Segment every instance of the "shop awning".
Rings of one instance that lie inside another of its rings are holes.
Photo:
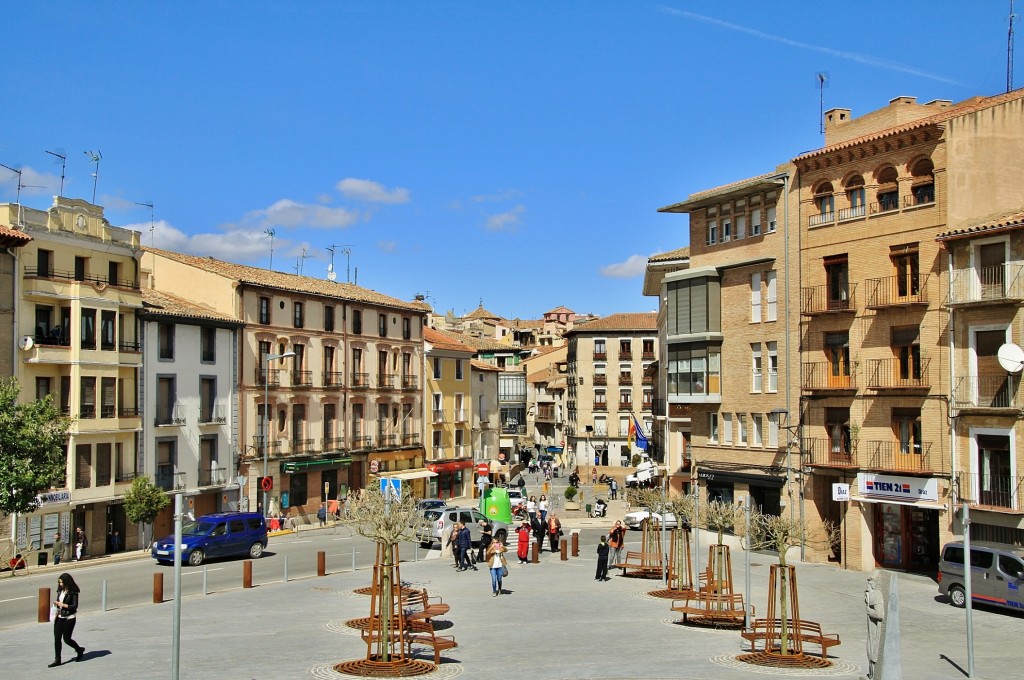
[[[290,474],[306,470],[337,466],[346,466],[352,463],[352,457],[347,456],[343,457],[305,461],[298,461],[282,462],[280,466],[281,473]]]
[[[410,480],[434,477],[438,474],[428,469],[418,469],[379,475],[380,478],[397,479],[406,481]]]
[[[453,471],[470,468],[474,466],[474,461],[470,460],[462,460],[458,461],[451,461],[440,463],[431,463],[426,466],[427,469],[436,473]]]
[[[851,501],[867,503],[885,503],[909,506],[914,507],[943,510],[947,509],[946,504],[926,501],[918,501],[898,500],[887,498],[876,498],[860,496],[851,496]]]
[[[563,447],[557,446],[549,446],[544,450],[549,454],[559,454],[563,453]]]

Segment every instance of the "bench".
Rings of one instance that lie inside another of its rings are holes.
[[[663,568],[661,555],[652,553],[645,553],[637,551],[627,551],[625,560],[621,562],[611,565],[611,568],[622,568],[622,576],[626,576],[628,572],[644,577],[661,577]]]
[[[736,593],[717,593],[704,592],[682,599],[673,600],[671,610],[683,613],[683,621],[687,623],[689,615],[695,616],[706,622],[717,622],[734,624],[743,622],[745,618],[745,607],[742,594]]]
[[[441,650],[455,649],[458,645],[453,636],[442,636],[435,633],[432,623],[428,619],[421,622],[425,623],[420,632],[413,632],[407,635],[406,640],[408,645],[410,657],[412,654],[412,645],[417,644],[431,647],[433,649],[435,666],[441,664],[440,656]]]
[[[407,599],[403,599],[403,609],[411,609],[415,607],[421,607],[417,610],[415,609],[407,614],[407,619],[412,620],[421,620],[431,621],[433,617],[442,616],[450,611],[450,606],[442,601],[441,596],[430,597],[426,589],[411,594]]]
[[[799,639],[801,643],[806,643],[818,645],[820,649],[822,659],[827,658],[829,648],[841,644],[838,634],[823,634],[819,623],[801,619],[795,627],[794,620],[788,620],[790,638]],[[751,652],[756,651],[756,643],[762,641],[767,648],[769,635],[775,648],[764,650],[770,652],[778,652],[781,641],[781,629],[782,623],[780,619],[755,619],[750,630],[746,630],[741,633],[741,637],[751,642]]]

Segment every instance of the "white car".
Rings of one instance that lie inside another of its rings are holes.
[[[638,530],[643,528],[644,523],[648,521],[652,518],[656,522],[662,522],[662,516],[657,513],[651,513],[647,508],[626,513],[622,522],[630,529]],[[677,528],[677,521],[675,515],[671,513],[666,513],[664,517],[664,524],[666,529],[672,529]]]

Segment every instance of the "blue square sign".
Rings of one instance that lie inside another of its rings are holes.
[[[390,497],[400,501],[401,497],[401,480],[396,478],[380,478],[380,489],[382,494],[386,497]]]

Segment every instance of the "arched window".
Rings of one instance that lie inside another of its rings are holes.
[[[887,166],[878,173],[878,181],[879,185],[877,195],[877,203],[875,212],[885,212],[899,209],[899,194],[897,181],[898,177],[896,169],[891,166]]]
[[[818,214],[810,216],[809,226],[813,226],[833,222],[835,218],[834,211],[834,190],[831,182],[823,182],[816,187],[814,191],[814,203],[817,209]]]
[[[858,174],[850,177],[845,184],[845,191],[849,204],[849,208],[844,211],[840,211],[840,219],[845,219],[857,217],[863,217],[865,214],[865,184],[862,176]]]
[[[934,166],[931,160],[927,158],[922,158],[913,164],[911,168],[912,182],[912,205],[919,205],[933,203],[935,202],[934,180]]]

